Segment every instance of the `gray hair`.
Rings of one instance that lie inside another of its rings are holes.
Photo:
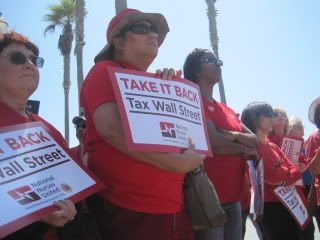
[[[305,129],[304,128],[301,118],[295,117],[290,117],[288,127],[288,134],[290,135],[294,129],[299,128]]]

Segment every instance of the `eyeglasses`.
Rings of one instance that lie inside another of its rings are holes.
[[[21,52],[13,52],[5,56],[1,56],[0,58],[10,57],[10,62],[13,64],[18,65],[22,65],[26,63],[29,58],[33,64],[34,65],[39,68],[41,68],[42,67],[44,63],[44,59],[43,58],[32,55],[28,57]]]
[[[137,24],[133,24],[124,29],[124,31],[122,32],[130,31],[136,34],[147,34],[151,32],[156,33],[158,33],[156,28],[152,25],[149,26],[145,24],[141,23],[135,23]]]
[[[212,56],[208,56],[200,60],[200,63],[204,64],[208,64],[210,63],[215,65],[216,66],[223,66],[223,61],[222,61],[218,59],[214,56],[210,55]]]
[[[81,128],[82,129],[86,129],[86,124],[78,124],[80,125],[76,125],[75,128],[77,129]]]

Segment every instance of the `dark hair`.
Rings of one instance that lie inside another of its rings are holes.
[[[315,111],[314,118],[314,122],[318,130],[319,129],[320,131],[320,106],[318,106]]]
[[[184,78],[185,78],[192,81],[192,82],[197,83],[199,74],[201,69],[201,63],[200,61],[204,54],[211,51],[207,50],[209,49],[205,49],[195,48],[186,58],[185,62],[183,66]]]
[[[270,116],[272,117],[273,111],[272,107],[270,104],[263,102],[252,102],[246,106],[242,112],[241,117],[241,121],[254,133],[256,133],[258,125],[258,122],[259,118],[261,115]]]
[[[0,34],[0,53],[2,52],[4,48],[5,48],[13,43],[24,45],[25,47],[33,52],[35,56],[39,56],[39,51],[38,47],[27,38],[21,34],[13,31],[8,33],[2,34]]]

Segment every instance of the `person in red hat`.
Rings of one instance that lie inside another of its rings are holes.
[[[169,239],[176,240],[186,240],[193,239],[193,234],[189,217],[183,211],[183,180],[186,173],[196,168],[202,163],[205,156],[197,153],[191,147],[180,153],[136,152],[128,151],[118,107],[107,68],[109,66],[145,72],[156,57],[158,52],[158,47],[162,44],[169,29],[166,19],[161,13],[146,13],[133,9],[125,9],[113,18],[110,22],[106,33],[107,44],[94,59],[95,63],[83,83],[80,95],[80,105],[84,108],[87,125],[87,137],[84,150],[88,153],[88,166],[105,184],[105,189],[99,193],[99,197],[92,199],[89,203],[96,215],[97,221],[104,239],[113,240],[129,239],[134,240],[148,239],[159,240]],[[166,69],[162,70],[162,78],[170,80],[176,71]]]

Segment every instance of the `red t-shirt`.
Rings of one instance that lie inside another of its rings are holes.
[[[316,154],[320,147],[320,131],[316,131],[310,135],[305,144],[305,153],[307,162],[309,163]],[[317,201],[317,205],[320,206],[320,178],[316,176],[314,184],[316,191]]]
[[[285,181],[286,185],[289,185],[294,183],[301,178],[301,174],[298,168],[288,159],[280,148],[274,143],[267,141],[267,142],[259,145],[259,150],[262,155],[263,166],[264,170],[264,179],[271,182],[281,182]],[[277,186],[269,184],[265,182],[264,187],[265,188],[264,195],[264,202],[279,202],[275,195],[273,191]],[[303,190],[299,187],[297,187],[297,191],[301,192]]]
[[[37,115],[30,112],[29,113],[32,119],[27,118],[19,114],[13,110],[8,106],[2,103],[0,103],[0,127],[18,124],[31,122],[33,121],[37,121],[41,122],[47,127],[50,134],[60,145],[66,147],[68,150],[68,148],[64,139],[60,132],[54,127],[49,123]]]
[[[241,197],[241,202],[240,200],[241,208],[242,210],[246,210],[250,209],[251,194],[250,190],[251,188],[251,184],[249,175],[248,166],[246,166],[246,171],[243,183],[243,189]]]
[[[215,187],[220,200],[222,203],[229,202],[235,202],[240,201],[241,197],[245,171],[245,162],[241,155],[218,155],[213,153],[213,157],[207,157],[204,163],[206,172],[208,176],[211,180]],[[241,123],[238,117],[235,112],[224,104],[214,101],[208,101],[207,99],[203,99],[204,109],[205,109],[206,117],[213,122],[216,128],[220,128],[229,131],[241,131]]]
[[[280,148],[281,148],[283,139],[285,135],[280,135],[272,134],[274,135],[269,135],[268,138],[269,141],[274,143]]]
[[[107,143],[98,135],[93,122],[93,113],[98,106],[104,103],[116,101],[112,85],[107,70],[108,66],[138,70],[135,66],[122,62],[100,61],[93,66],[82,85],[80,100],[81,105],[85,111],[87,126],[87,134],[85,144],[85,151],[89,153],[88,166],[104,183],[106,187],[101,193],[102,197],[116,205],[136,211],[151,213],[174,213],[182,210],[183,206],[183,194],[182,189],[184,174],[177,174],[163,170],[142,162],[124,154]]]
[[[8,126],[17,124],[28,123],[33,121],[37,121],[41,122],[46,126],[49,133],[57,142],[59,144],[64,147],[68,148],[65,141],[63,137],[58,130],[49,123],[37,115],[30,112],[29,113],[32,119],[30,119],[19,114],[13,110],[8,106],[0,102],[0,127]],[[15,232],[8,236],[8,238],[13,239],[45,239],[48,235],[57,237],[55,233],[47,230],[50,230],[49,225],[39,222],[35,222]],[[68,174],[70,173],[65,173]]]

